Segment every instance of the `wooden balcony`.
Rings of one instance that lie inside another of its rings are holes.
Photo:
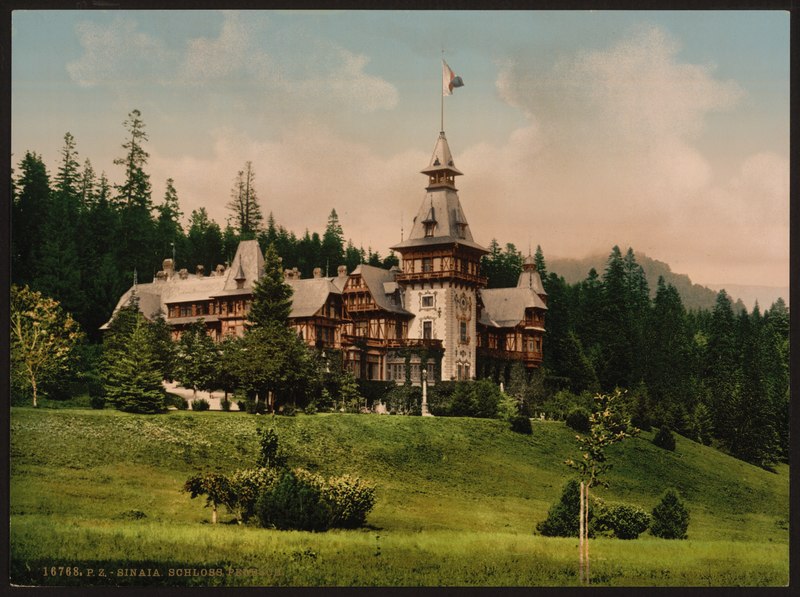
[[[451,269],[449,270],[441,270],[426,272],[402,273],[397,275],[396,281],[401,282],[412,282],[434,280],[444,280],[457,279],[475,284],[479,286],[486,286],[488,279],[483,276],[467,273],[460,270]]]

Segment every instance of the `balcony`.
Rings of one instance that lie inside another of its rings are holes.
[[[426,272],[402,273],[397,275],[397,282],[409,282],[433,280],[452,279],[458,279],[472,283],[480,286],[484,286],[488,283],[488,279],[484,276],[476,275],[453,269],[448,270],[442,270]]]
[[[389,339],[387,342],[387,347],[392,348],[419,348],[442,349],[443,345],[443,341],[439,339]]]

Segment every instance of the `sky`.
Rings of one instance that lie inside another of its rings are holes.
[[[323,231],[331,208],[337,209],[346,237],[383,254],[407,232],[425,194],[426,177],[418,172],[428,164],[441,125],[441,53],[465,85],[444,99],[444,127],[460,176],[457,181],[461,203],[476,241],[487,246],[493,238],[523,250],[540,245],[546,258],[608,254],[614,245],[663,261],[696,283],[789,286],[789,13],[782,11],[497,11],[50,11],[15,11],[12,16],[12,161],[16,165],[29,150],[40,154],[54,174],[66,131],[75,137],[81,163],[88,157],[97,173],[104,171],[112,183],[122,181],[123,169],[112,161],[124,154],[125,122],[131,109],[140,109],[145,124],[154,204],[163,200],[166,179],[173,178],[185,218],[201,205],[223,228],[231,213],[226,209],[237,172],[251,160],[261,209],[292,232]]]

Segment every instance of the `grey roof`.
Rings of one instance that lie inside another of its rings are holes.
[[[479,291],[481,300],[484,306],[479,323],[492,327],[514,327],[524,320],[526,308],[533,307],[546,310],[546,306],[540,297],[529,288],[516,288],[483,289]]]
[[[290,317],[294,318],[305,317],[310,317],[316,314],[323,306],[331,293],[336,294],[341,294],[341,292],[333,282],[334,278],[310,278],[306,279],[291,279],[286,282],[293,288],[292,303],[292,307]]]
[[[520,273],[517,286],[519,288],[526,288],[531,289],[539,295],[547,295],[542,283],[540,275],[536,269],[528,269]]]
[[[252,288],[254,282],[258,280],[263,276],[264,270],[264,259],[259,245],[257,240],[248,240],[240,242],[225,281],[224,290],[233,290],[237,289],[236,279],[243,274],[246,281],[244,285],[247,288]]]
[[[150,319],[160,309],[165,315],[167,311],[167,303],[198,301],[208,299],[217,296],[247,294],[252,293],[252,284],[263,275],[264,265],[263,256],[256,240],[240,241],[232,265],[223,276],[212,275],[206,276],[190,274],[183,280],[177,273],[165,280],[157,280],[136,286],[136,293],[139,297],[139,310]],[[114,313],[129,303],[134,288],[132,286],[120,299],[114,309]],[[235,279],[240,267],[247,278],[243,289],[237,289]],[[108,329],[111,318],[100,329]]]
[[[412,315],[410,312],[402,308],[398,289],[391,293],[386,293],[386,284],[395,282],[396,272],[389,270],[365,264],[360,264],[353,270],[352,275],[360,274],[375,301],[380,308],[390,312],[406,315]]]
[[[458,176],[462,174],[455,166],[448,142],[443,131],[440,132],[436,142],[434,148],[428,167],[421,172],[426,173],[430,173],[439,170],[449,170]]]

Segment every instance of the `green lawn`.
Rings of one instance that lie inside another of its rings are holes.
[[[160,416],[137,416],[106,410],[12,408],[11,423],[11,548],[13,581],[22,584],[111,583],[115,584],[352,585],[568,585],[577,583],[577,539],[551,539],[533,534],[572,472],[563,461],[577,455],[573,432],[560,423],[534,421],[533,436],[514,434],[499,420],[351,415],[276,417],[214,412],[175,412]],[[678,436],[675,453],[652,446],[647,433],[611,448],[610,488],[595,492],[609,502],[622,501],[652,509],[666,487],[678,487],[691,513],[688,541],[665,541],[646,534],[634,542],[599,538],[591,543],[593,582],[613,585],[785,585],[788,581],[788,467],[770,473]],[[253,466],[258,450],[256,428],[274,425],[292,464],[327,474],[356,474],[376,484],[378,500],[364,530],[321,533],[281,532],[226,524],[210,525],[210,510],[180,491],[183,481],[195,471],[216,470],[226,472]],[[109,570],[105,578],[44,576],[44,568],[56,565]],[[241,575],[168,577],[169,568],[247,568]],[[118,577],[117,568],[160,570],[162,577]]]

